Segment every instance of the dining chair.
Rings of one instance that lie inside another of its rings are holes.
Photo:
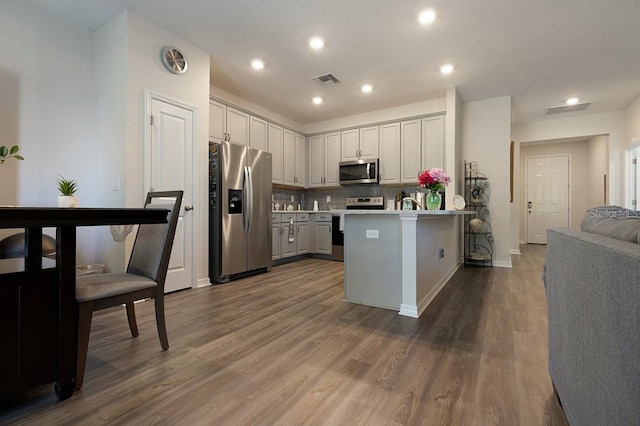
[[[83,385],[91,324],[93,312],[125,304],[130,331],[133,337],[138,336],[134,305],[135,301],[150,298],[155,299],[156,322],[161,346],[164,352],[169,347],[165,324],[164,305],[164,287],[183,194],[183,191],[163,191],[161,192],[148,192],[145,203],[145,208],[163,208],[168,209],[167,223],[139,225],[126,273],[108,273],[82,276],[76,278],[76,296],[78,319],[78,344],[75,389],[79,390]]]

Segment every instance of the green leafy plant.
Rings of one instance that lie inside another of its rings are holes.
[[[59,175],[57,182],[59,192],[64,196],[73,196],[78,189],[77,181],[73,180],[69,180]]]
[[[22,156],[18,154],[19,148],[16,144],[10,148],[5,147],[7,146],[2,145],[1,147],[0,145],[0,164],[4,163],[6,159],[10,158],[14,158],[17,160],[25,160]]]

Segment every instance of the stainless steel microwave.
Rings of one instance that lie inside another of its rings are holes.
[[[342,162],[339,163],[339,184],[345,186],[359,184],[378,184],[378,169],[379,159],[373,160],[358,160]]]

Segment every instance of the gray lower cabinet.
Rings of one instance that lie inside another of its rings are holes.
[[[296,255],[307,254],[309,251],[308,235],[309,223],[309,217],[308,213],[296,213]]]
[[[281,258],[290,257],[296,255],[296,213],[284,213],[280,216],[282,216],[281,226],[283,228],[280,241],[281,241]]]
[[[329,213],[320,213],[315,215],[315,240],[316,244],[315,248],[315,252],[319,254],[324,254],[331,255],[332,251],[332,215]]]
[[[276,260],[282,258],[281,245],[281,234],[283,231],[281,224],[281,214],[277,213],[273,213],[272,216],[272,260]]]
[[[308,213],[272,213],[272,259],[276,260],[293,256],[298,255],[306,254],[310,252],[309,245],[309,217]]]
[[[311,254],[318,254],[331,255],[332,251],[332,217],[330,213],[285,212],[283,213],[272,213],[272,260],[277,260],[298,255]]]

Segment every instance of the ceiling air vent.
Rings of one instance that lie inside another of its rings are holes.
[[[330,73],[328,74],[323,75],[313,78],[312,80],[318,84],[324,87],[329,87],[337,85],[341,83],[342,82],[335,77],[335,76]]]
[[[590,105],[589,101],[588,103],[583,103],[572,105],[553,107],[547,108],[546,115],[571,112],[578,111],[586,110]]]

